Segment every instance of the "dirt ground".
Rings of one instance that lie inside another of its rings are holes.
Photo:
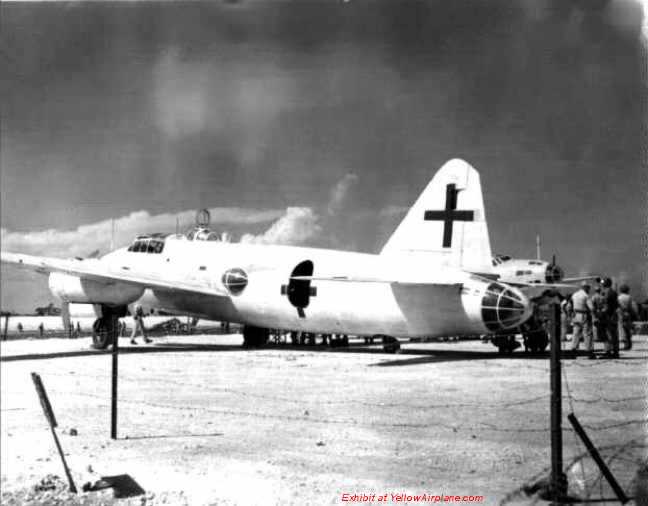
[[[384,503],[405,504],[396,494],[483,496],[482,504],[532,504],[540,501],[521,492],[521,488],[547,475],[550,466],[549,397],[549,364],[548,357],[500,356],[492,345],[476,341],[441,343],[405,343],[399,355],[384,354],[380,346],[333,350],[322,348],[273,348],[252,351],[240,349],[241,336],[159,337],[153,345],[130,346],[125,339],[120,356],[118,440],[110,440],[111,353],[89,350],[89,339],[1,342],[1,478],[3,504],[95,503],[110,503],[111,492],[82,494],[77,500],[61,492],[57,500],[32,488],[51,474],[66,479],[30,377],[32,371],[41,375],[60,426],[57,430],[78,488],[103,476],[129,474],[147,493],[115,504],[348,504],[343,494],[365,494],[369,505],[387,493]],[[628,495],[633,494],[637,469],[646,456],[648,336],[635,337],[635,347],[617,360],[588,360],[584,357],[564,361],[563,411],[575,413]],[[593,499],[615,497],[565,419],[563,423],[564,457],[571,495]]]

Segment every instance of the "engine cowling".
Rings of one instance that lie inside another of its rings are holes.
[[[71,275],[57,272],[52,272],[49,276],[49,285],[51,292],[65,302],[78,303],[104,304],[112,306],[121,306],[131,304],[141,297],[144,291],[144,288],[126,283],[115,282],[113,283],[107,283],[86,279],[82,279],[78,276]]]
[[[481,321],[482,325],[490,332],[498,332],[513,329],[525,322],[533,314],[529,299],[519,290],[507,284],[473,279],[465,283],[462,290],[462,301],[465,309],[471,319]]]

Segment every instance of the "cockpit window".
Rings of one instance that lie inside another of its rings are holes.
[[[160,234],[155,234],[151,237],[145,236],[141,236],[137,238],[131,246],[129,246],[128,251],[133,252],[142,252],[156,254],[162,253],[165,243],[165,237]]]
[[[501,255],[497,254],[493,256],[492,261],[493,266],[495,266],[499,265],[504,262],[511,260],[511,257],[507,255]]]

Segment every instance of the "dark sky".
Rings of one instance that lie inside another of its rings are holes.
[[[535,254],[535,234],[541,234],[545,258],[555,252],[568,273],[601,272],[631,281],[635,293],[648,288],[645,238],[648,233],[646,142],[647,115],[646,50],[641,31],[645,22],[641,6],[629,0],[409,1],[276,1],[272,2],[1,4],[1,83],[0,175],[3,239],[22,231],[27,245],[31,234],[48,229],[64,231],[143,210],[153,215],[206,207],[279,210],[297,206],[311,209],[323,232],[309,243],[377,252],[402,215],[386,211],[410,206],[436,169],[449,158],[462,157],[480,170],[493,250],[527,258]],[[35,295],[37,284],[3,272],[2,308],[24,309],[49,298],[47,293]],[[339,216],[325,216],[339,182],[348,182]],[[237,232],[261,233],[270,224],[230,225]]]

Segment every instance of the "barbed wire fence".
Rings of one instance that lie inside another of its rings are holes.
[[[270,401],[275,409],[271,410],[219,407],[211,405],[184,405],[144,398],[140,395],[120,397],[120,404],[143,408],[161,409],[173,412],[203,413],[209,415],[243,417],[324,425],[346,425],[366,428],[383,427],[405,430],[440,429],[455,432],[493,432],[517,434],[536,433],[541,436],[550,432],[548,420],[520,427],[502,422],[493,423],[483,420],[474,421],[469,417],[458,417],[452,422],[434,419],[434,413],[447,409],[476,409],[496,412],[509,408],[549,404],[549,393],[526,398],[492,400],[471,402],[467,401],[426,403],[416,402],[370,402],[366,398],[308,399],[279,393],[262,393],[240,387],[204,383],[170,377],[154,377],[122,371],[118,380],[135,391],[145,383],[166,387],[179,387],[196,390],[207,396],[213,395]],[[610,364],[631,368],[646,368],[646,360],[615,359],[606,361],[564,361],[562,371],[566,388],[563,394],[563,401],[568,403],[570,411],[577,414],[581,408],[603,405],[617,406],[626,403],[641,403],[644,407],[648,401],[647,395],[629,395],[616,397],[608,395],[577,396],[569,380],[571,373]],[[565,424],[562,431],[573,441],[570,446],[576,453],[566,464],[565,470],[570,478],[570,490],[583,500],[609,498],[613,497],[600,472],[592,463],[589,454],[569,425]],[[605,461],[615,475],[622,471],[621,484],[629,495],[632,490],[634,477],[627,478],[628,469],[635,471],[645,462],[648,447],[645,437],[634,437],[612,444],[606,444],[598,447]],[[383,421],[355,416],[304,416],[282,412],[282,406],[310,409],[310,405],[341,406],[356,405],[374,409],[393,410],[407,410],[427,413],[431,416],[420,422]],[[606,431],[614,431],[613,436],[622,434],[621,429],[627,428],[647,434],[648,419],[644,416],[623,420],[591,423],[584,416],[582,426],[597,439],[597,434],[604,434],[603,440],[609,439]],[[509,492],[499,503],[505,505],[523,499],[531,504],[538,503],[538,497],[528,494],[528,486],[549,473],[550,465],[541,467],[524,485]],[[54,383],[47,386],[50,394],[65,396],[73,395],[93,400],[93,407],[109,409],[110,400],[106,393],[93,392],[82,386],[80,391],[62,390]],[[109,372],[88,374],[75,372],[74,376],[83,385],[110,380]],[[43,375],[45,380],[49,377],[70,379],[70,373],[49,371]],[[529,364],[527,367],[548,372],[548,365]],[[1,410],[7,413],[18,412],[23,408],[14,407]],[[8,395],[20,395],[9,388],[4,391]]]

